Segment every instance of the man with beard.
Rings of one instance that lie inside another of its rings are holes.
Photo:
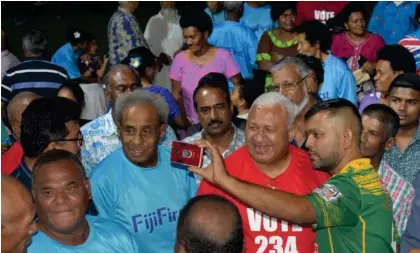
[[[112,253],[116,252],[121,253],[139,253],[135,240],[125,228],[113,221],[85,214],[88,208],[89,199],[91,198],[90,185],[89,181],[86,177],[83,167],[78,157],[67,151],[63,150],[52,150],[41,155],[34,166],[33,175],[33,187],[32,191],[34,198],[38,217],[37,224],[39,230],[37,234],[33,236],[33,242],[28,248],[28,253],[89,253],[93,252]]]
[[[30,193],[23,184],[12,177],[8,175],[2,174],[1,179],[1,242],[2,240],[1,249],[1,253],[26,253],[26,249],[31,240],[32,234],[36,232],[36,226],[34,221],[35,215],[35,210]]]
[[[307,137],[305,130],[305,121],[304,117],[307,111],[316,103],[322,101],[317,93],[310,93],[308,92],[313,85],[313,80],[310,76],[312,71],[303,61],[295,57],[285,57],[280,60],[278,64],[272,67],[271,70],[274,91],[279,92],[294,102],[297,106],[298,114],[295,121],[296,133],[293,141],[296,146],[306,149],[305,142]]]
[[[413,73],[407,73],[399,76],[393,81],[389,90],[389,106],[398,114],[400,121],[400,127],[396,136],[396,141],[392,148],[384,154],[384,158],[387,163],[410,183],[414,181],[416,173],[420,170],[420,147],[420,131],[419,127],[420,107],[420,77]]]
[[[276,92],[271,92],[260,96],[254,103],[249,113],[246,131],[246,145],[234,152],[225,160],[228,173],[237,179],[273,189],[280,190],[300,195],[308,194],[328,180],[328,174],[311,169],[311,163],[307,153],[289,144],[289,140],[293,139],[294,131],[294,120],[298,112],[295,104],[286,97]],[[287,221],[274,218],[264,214],[259,210],[245,204],[233,196],[204,180],[200,186],[198,194],[216,194],[224,197],[233,202],[241,213],[246,241],[246,252],[268,252],[274,249],[283,252],[315,252],[315,234],[310,225],[300,226]],[[283,245],[279,245],[279,241],[283,241]],[[270,225],[264,221],[270,221]]]
[[[363,128],[361,142],[361,152],[363,157],[371,159],[371,163],[383,182],[384,187],[390,195],[393,201],[393,205],[394,223],[399,235],[402,236],[405,230],[413,199],[415,193],[411,183],[407,181],[386,163],[383,157],[384,152],[391,149],[395,142],[395,137],[398,131],[399,125],[399,117],[390,107],[380,104],[374,104],[367,107],[362,114],[362,122]]]
[[[19,180],[30,190],[32,187],[32,172],[35,163],[39,156],[49,150],[56,149],[61,149],[66,150],[76,155],[79,155],[81,146],[84,141],[80,132],[80,126],[78,121],[80,116],[81,110],[80,106],[68,99],[59,97],[51,98],[40,98],[33,101],[22,114],[22,120],[20,132],[20,141],[24,154],[20,164],[11,175],[15,177]]]
[[[144,36],[152,53],[157,56],[159,61],[162,65],[162,69],[156,75],[154,81],[155,84],[160,85],[170,90],[172,89],[172,84],[169,76],[170,64],[174,55],[183,45],[183,32],[179,24],[180,17],[176,8],[176,3],[173,1],[160,1],[161,8],[160,12],[150,18],[146,26]]]
[[[192,143],[195,141],[203,139],[215,145],[221,154],[226,157],[245,143],[245,137],[243,131],[239,129],[232,123],[233,109],[231,102],[227,79],[223,74],[217,73],[209,73],[200,79],[197,87],[194,92],[193,97],[194,105],[200,123],[203,128],[201,132],[195,134],[183,140],[185,142]],[[211,163],[211,155],[207,152],[204,153],[202,168],[206,168]],[[201,181],[201,177],[196,177],[198,185]]]
[[[368,159],[361,159],[360,142],[362,126],[360,116],[355,106],[346,99],[334,99],[316,104],[306,115],[306,124],[308,136],[307,144],[314,168],[328,172],[332,176],[324,185],[305,196],[288,193],[280,190],[269,189],[266,185],[260,186],[240,180],[227,173],[223,159],[215,146],[206,141],[197,143],[200,147],[207,148],[213,156],[213,163],[205,169],[199,168],[189,168],[193,172],[202,176],[211,183],[218,186],[242,202],[269,216],[296,224],[312,224],[317,234],[318,252],[326,253],[337,252],[343,253],[352,252],[393,252],[391,245],[393,235],[392,231],[393,223],[391,198],[385,193],[379,178]],[[271,148],[255,143],[252,147],[261,154]],[[270,128],[254,128],[257,134],[270,133]],[[278,240],[272,239],[273,246],[277,247]],[[261,135],[260,142],[264,140]]]
[[[173,252],[173,247],[175,243],[176,225],[180,210],[191,197],[195,196],[197,187],[193,174],[182,168],[173,167],[170,160],[170,148],[158,144],[165,132],[165,126],[167,122],[169,109],[163,97],[144,90],[139,90],[123,95],[117,99],[114,110],[115,118],[122,147],[117,149],[102,161],[93,171],[91,176],[93,200],[99,212],[99,216],[116,221],[130,231],[136,241],[140,252],[157,253],[166,253]]]

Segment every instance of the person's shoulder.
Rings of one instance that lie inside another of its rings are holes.
[[[175,55],[174,60],[174,61],[178,62],[187,60],[186,59],[186,50],[183,50],[181,51]]]
[[[30,245],[29,245],[27,249],[27,253],[35,253],[46,252],[43,250],[51,250],[51,239],[48,237],[42,232],[38,230],[38,232],[33,235],[32,236],[32,240]]]
[[[198,132],[190,136],[185,138],[182,140],[180,141],[188,143],[192,143],[197,140],[201,140],[202,138],[202,131],[201,131],[199,132]]]
[[[329,54],[327,61],[329,61],[329,62],[331,66],[335,66],[335,68],[337,71],[346,72],[351,72],[344,60],[332,54]]]
[[[91,174],[91,178],[98,178],[103,177],[107,178],[111,174],[117,174],[119,173],[126,162],[122,148],[122,146],[114,151],[97,164],[94,169],[93,169]]]
[[[111,233],[115,235],[125,235],[127,234],[127,230],[120,224],[110,219],[101,217],[99,216],[85,215],[86,219],[87,219],[89,224],[97,228],[100,233]]]
[[[247,146],[242,146],[233,152],[228,156],[225,158],[225,162],[227,169],[229,172],[233,172],[238,169],[242,170],[243,169],[241,165],[250,161],[250,155],[246,147]]]

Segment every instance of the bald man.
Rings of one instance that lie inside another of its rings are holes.
[[[175,249],[175,253],[204,252],[233,253],[242,253],[244,246],[244,238],[241,218],[238,210],[235,205],[220,196],[212,195],[201,195],[190,200],[182,210],[180,214],[177,229],[177,239]]]
[[[240,200],[267,215],[297,224],[312,224],[316,231],[318,252],[328,253],[337,252],[343,253],[368,252],[394,252],[391,246],[393,235],[392,201],[383,189],[378,175],[368,159],[361,159],[360,148],[360,141],[362,126],[360,116],[356,107],[346,99],[333,99],[316,104],[308,112],[305,117],[306,129],[308,136],[307,145],[314,168],[328,172],[332,177],[322,186],[307,195],[296,195],[282,191],[269,189],[265,186],[259,186],[236,179],[227,173],[222,158],[214,146],[206,142],[198,143],[201,147],[206,148],[212,153],[214,163],[206,169],[190,168],[190,170],[222,188]],[[281,244],[277,244],[275,238],[259,238],[262,247],[261,252],[278,247],[284,247],[282,251],[294,251],[294,245],[293,238],[289,238]],[[258,129],[260,139],[265,139],[271,133],[265,133],[264,129]],[[270,147],[259,147],[263,150]]]
[[[7,106],[7,113],[11,128],[16,140],[13,144],[1,157],[2,166],[1,169],[2,173],[11,174],[13,170],[17,168],[20,163],[23,156],[23,150],[20,143],[20,130],[22,118],[22,114],[24,111],[32,101],[41,97],[41,96],[35,93],[27,91],[24,91],[14,96]]]
[[[2,174],[1,179],[1,253],[21,253],[26,252],[27,247],[31,241],[32,234],[36,232],[36,225],[34,221],[35,215],[35,208],[30,194],[24,185],[14,178],[8,175]]]

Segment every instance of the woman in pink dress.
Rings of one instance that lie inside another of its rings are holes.
[[[193,100],[193,93],[198,84],[198,81],[205,75],[212,72],[222,73],[235,84],[239,84],[241,78],[239,66],[235,61],[230,52],[223,49],[217,48],[209,44],[207,40],[211,33],[213,25],[211,20],[207,14],[202,10],[194,10],[190,9],[185,11],[180,20],[180,25],[183,29],[184,38],[187,49],[181,52],[176,55],[171,66],[169,76],[172,81],[172,92],[180,107],[193,124],[198,123],[198,119],[195,110]]]
[[[353,72],[360,68],[369,73],[372,73],[376,64],[376,56],[378,51],[386,44],[380,35],[371,33],[366,30],[366,22],[365,18],[366,16],[363,7],[360,3],[350,3],[343,11],[342,16],[344,20],[343,24],[346,31],[334,36],[331,49],[332,53],[337,56],[344,59],[347,63],[349,67]]]

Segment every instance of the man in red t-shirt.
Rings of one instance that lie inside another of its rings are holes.
[[[10,149],[5,152],[1,157],[1,173],[11,174],[19,165],[23,157],[23,150],[20,143],[20,129],[22,118],[22,114],[30,103],[35,99],[40,98],[39,94],[27,91],[19,93],[11,100],[7,106],[7,113],[8,117],[13,133],[17,139]]]
[[[246,145],[228,156],[225,162],[228,173],[232,176],[247,182],[300,195],[308,194],[327,181],[329,177],[326,173],[313,170],[309,156],[306,152],[290,145],[288,141],[293,140],[295,131],[293,124],[298,112],[295,104],[280,93],[272,92],[260,96],[254,103],[249,114],[246,129]],[[198,195],[207,194],[214,194],[222,196],[233,202],[238,208],[242,218],[246,244],[246,252],[288,252],[311,253],[316,252],[315,234],[310,225],[304,226],[295,225],[266,215],[237,200],[226,192],[204,180],[199,187]]]
[[[298,25],[305,21],[311,20],[315,19],[325,24],[329,19],[333,18],[339,14],[342,10],[349,2],[347,1],[306,1],[302,2],[302,1],[297,3],[297,15],[296,24]]]

